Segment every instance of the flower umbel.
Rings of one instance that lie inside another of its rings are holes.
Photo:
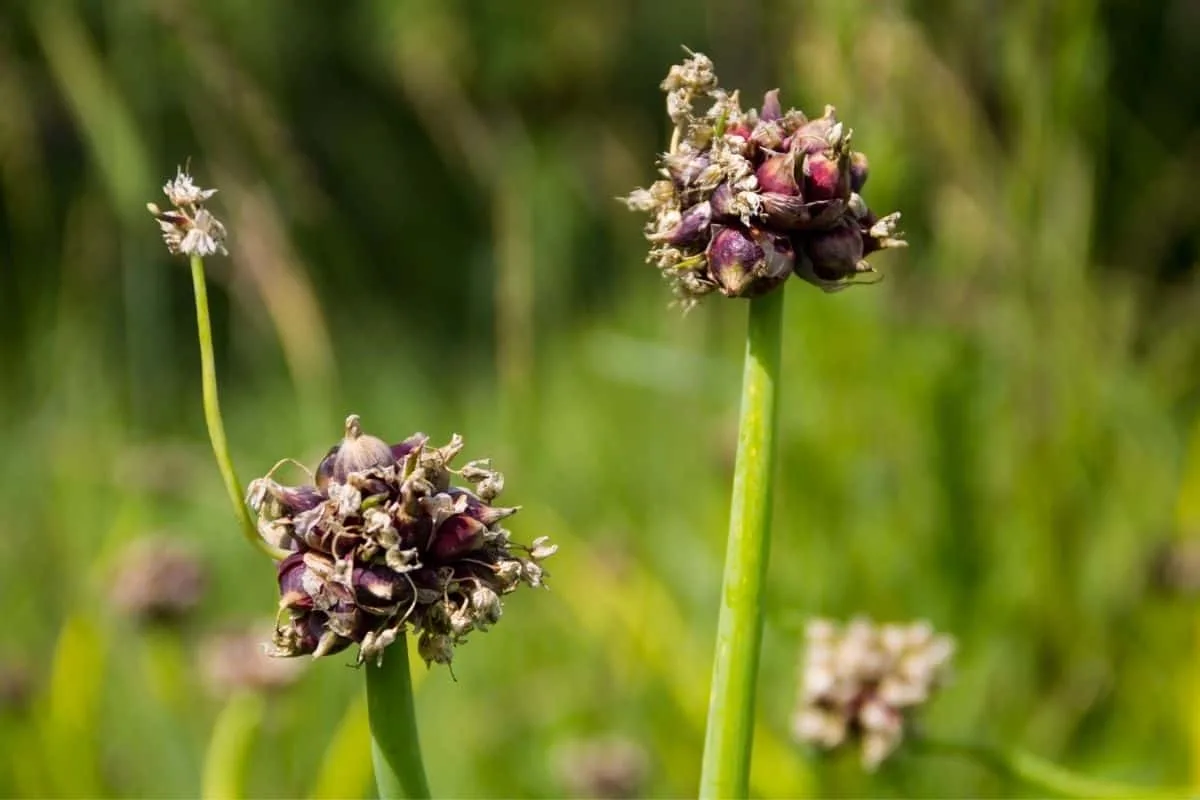
[[[766,93],[760,109],[742,110],[738,93],[721,89],[709,58],[696,52],[681,64],[672,67],[661,88],[667,93],[667,112],[675,126],[669,149],[658,161],[663,179],[624,198],[629,208],[652,216],[644,232],[652,246],[647,260],[656,264],[685,308],[714,290],[730,297],[753,297],[775,289],[792,274],[827,291],[837,291],[875,271],[864,258],[876,250],[905,245],[897,228],[899,213],[876,217],[859,194],[867,178],[867,158],[850,148],[852,132],[837,121],[833,106],[826,106],[823,117],[810,120],[797,109],[782,110],[777,89]],[[698,100],[709,104],[704,111],[696,109]]]
[[[926,621],[906,625],[889,624],[877,626],[864,619],[855,619],[843,628],[828,620],[814,620],[808,624],[806,653],[801,665],[799,701],[791,723],[795,740],[832,749],[855,737],[861,741],[863,767],[873,770],[896,749],[903,737],[905,714],[927,702],[933,690],[944,680],[955,647],[952,638],[936,634]]]
[[[485,461],[473,461],[456,470],[450,466],[464,445],[457,434],[444,447],[430,447],[426,436],[418,433],[393,446],[362,432],[358,416],[346,420],[345,438],[322,459],[311,485],[283,487],[268,475],[249,484],[248,501],[258,514],[260,534],[271,544],[292,552],[277,567],[282,600],[271,653],[279,656],[328,655],[358,643],[358,662],[381,660],[383,651],[409,627],[418,635],[418,650],[427,663],[451,663],[454,648],[473,630],[485,631],[499,620],[502,610],[501,597],[522,585],[541,586],[544,575],[540,562],[557,550],[544,536],[527,547],[513,543],[500,523],[519,509],[492,505],[503,486],[503,477]],[[451,485],[455,478],[473,489]]]
[[[224,244],[226,233],[223,224],[204,207],[203,203],[216,193],[217,189],[201,189],[194,184],[193,178],[182,169],[178,168],[176,177],[164,185],[163,191],[174,208],[163,210],[153,203],[148,203],[147,208],[159,223],[163,238],[171,254],[194,255],[204,257],[218,253],[227,254]]]

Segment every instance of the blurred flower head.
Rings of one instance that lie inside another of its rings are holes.
[[[282,486],[267,475],[249,486],[249,502],[258,514],[260,534],[271,544],[292,551],[278,566],[280,613],[270,652],[278,656],[328,655],[358,643],[358,661],[380,661],[384,650],[410,627],[418,637],[418,650],[427,663],[450,663],[454,648],[474,630],[485,631],[501,619],[502,597],[523,585],[541,587],[544,575],[541,563],[558,549],[543,536],[526,546],[514,543],[501,522],[518,510],[492,504],[503,488],[503,477],[485,461],[472,461],[457,469],[450,466],[464,445],[457,434],[443,447],[429,446],[428,437],[418,433],[393,446],[362,432],[358,416],[348,417],[344,439],[321,460],[311,485]]]
[[[887,624],[877,626],[864,619],[856,619],[843,627],[826,620],[812,620],[806,631],[807,646],[801,663],[799,700],[791,722],[794,739],[831,750],[852,739],[861,743],[863,767],[874,770],[902,741],[906,715],[927,702],[934,690],[945,678],[955,646],[951,638],[936,634],[926,621],[905,625]]]
[[[577,797],[621,799],[645,797],[649,767],[649,756],[645,747],[633,740],[617,737],[594,738],[566,742],[557,749],[555,762],[560,783],[569,795]]]
[[[1151,558],[1149,574],[1151,587],[1167,595],[1192,598],[1200,593],[1200,538],[1190,536],[1186,538],[1175,538],[1160,543],[1154,551]]]
[[[165,210],[153,203],[148,203],[147,208],[157,221],[170,254],[196,255],[203,257],[218,253],[227,254],[224,244],[226,232],[222,223],[202,205],[216,193],[217,189],[201,189],[195,185],[192,177],[179,167],[176,177],[163,186],[163,191],[173,207]]]
[[[628,207],[651,216],[644,232],[651,245],[648,261],[656,264],[685,308],[715,290],[728,297],[753,297],[777,288],[792,274],[827,291],[840,290],[874,271],[864,258],[876,250],[905,245],[897,228],[899,213],[879,217],[870,211],[860,194],[868,173],[866,156],[851,149],[852,132],[837,120],[833,106],[827,106],[822,117],[810,120],[797,109],[782,110],[777,89],[767,93],[760,109],[742,110],[738,93],[721,89],[709,58],[696,52],[681,64],[672,67],[661,88],[667,93],[667,112],[675,126],[668,151],[658,159],[662,179],[625,197]]]
[[[208,584],[208,571],[198,556],[190,547],[175,541],[158,537],[136,540],[125,547],[118,556],[110,585],[110,599],[114,606],[122,613],[140,622],[161,623],[178,622],[201,602]]]
[[[243,692],[271,692],[286,688],[298,679],[303,669],[303,662],[274,658],[268,654],[264,641],[272,628],[267,625],[249,627],[239,630],[229,630],[209,635],[202,643],[199,654],[199,665],[203,681],[211,693],[219,697],[225,697]]]
[[[34,675],[25,662],[18,659],[0,659],[0,714],[8,712],[18,714],[28,711],[33,698],[34,688]]]

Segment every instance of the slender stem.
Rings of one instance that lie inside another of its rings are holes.
[[[933,739],[921,736],[913,739],[915,747],[927,753],[959,755],[974,759],[998,773],[1023,783],[1032,788],[1054,796],[1072,798],[1178,798],[1197,795],[1196,790],[1148,788],[1103,780],[1080,774],[1020,749],[1004,749],[984,743]]]
[[[414,699],[409,666],[406,637],[401,636],[390,648],[381,665],[370,664],[366,665],[368,710],[372,741],[372,749],[378,795],[381,800],[430,798],[430,794],[424,769],[416,723]]]
[[[228,448],[219,402],[213,343],[205,277],[202,258],[193,255],[190,260],[197,319],[197,330],[201,361],[203,404],[207,427],[214,455],[227,493],[244,535],[253,546],[276,560],[286,557],[287,553],[271,545],[259,536],[242,496],[242,485],[237,477]]]
[[[768,556],[775,455],[775,439],[782,330],[783,291],[778,290],[751,300],[729,533],[699,796],[703,798],[738,798],[747,797],[763,612],[764,581]]]
[[[235,695],[229,699],[217,718],[210,740],[203,770],[201,796],[206,800],[229,800],[245,796],[244,787],[246,769],[255,733],[261,723],[264,710],[264,700],[261,695],[247,692]]]

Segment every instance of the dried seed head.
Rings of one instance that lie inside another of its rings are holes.
[[[174,208],[163,210],[153,203],[147,203],[147,208],[157,221],[170,254],[194,255],[203,257],[219,253],[227,254],[224,244],[226,233],[223,224],[202,205],[216,193],[217,189],[202,189],[196,186],[190,175],[178,168],[176,177],[163,186],[163,191]]]
[[[792,733],[795,740],[832,750],[854,737],[861,742],[863,766],[872,771],[901,744],[906,716],[928,701],[934,689],[944,681],[954,649],[953,639],[935,634],[928,622],[877,626],[864,619],[856,619],[843,628],[831,622],[817,619],[808,624],[806,649],[800,667],[800,683],[798,703],[792,719]]]
[[[207,587],[208,573],[203,563],[191,548],[170,539],[155,537],[135,541],[125,547],[118,556],[111,580],[110,599],[117,610],[139,622],[166,624],[178,623],[200,603]]]
[[[851,131],[838,121],[833,106],[826,106],[822,117],[809,121],[801,111],[782,108],[778,89],[766,92],[761,109],[742,110],[738,93],[721,89],[710,60],[700,54],[689,53],[687,60],[672,68],[662,84],[674,129],[668,151],[658,160],[662,179],[623,198],[629,208],[650,216],[643,233],[652,246],[647,260],[656,265],[685,309],[716,290],[727,297],[752,297],[777,288],[790,273],[831,292],[859,282],[858,273],[871,270],[858,262],[876,250],[903,244],[893,225],[886,230],[875,228],[876,220],[859,194],[868,175],[865,155],[850,151]],[[848,269],[842,255],[834,267],[808,253],[810,240],[841,227],[859,231],[863,252]],[[707,100],[710,106],[701,113],[697,102]]]
[[[492,505],[503,488],[503,477],[485,460],[472,461],[456,471],[451,466],[464,444],[458,435],[443,447],[432,447],[421,433],[393,446],[363,432],[358,416],[347,418],[345,437],[321,462],[312,487],[283,487],[266,477],[251,483],[251,505],[259,515],[259,528],[293,551],[277,565],[281,615],[270,652],[278,656],[329,655],[357,642],[359,662],[381,660],[384,650],[410,629],[418,635],[418,647],[428,663],[450,663],[454,649],[474,630],[487,630],[502,617],[501,598],[522,584],[541,585],[543,570],[537,563],[553,554],[556,548],[543,536],[527,548],[513,543],[500,523],[519,509]],[[472,488],[452,485],[456,479]]]

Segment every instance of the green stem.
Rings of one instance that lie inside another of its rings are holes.
[[[1195,790],[1149,788],[1098,779],[1079,774],[1021,749],[1003,749],[985,743],[941,740],[920,737],[913,740],[915,747],[927,753],[957,755],[971,758],[987,766],[999,774],[1021,782],[1032,788],[1054,796],[1072,798],[1178,798],[1196,796]]]
[[[393,644],[381,665],[370,664],[366,666],[369,723],[372,735],[372,749],[378,795],[381,800],[430,798],[430,794],[424,769],[416,723],[415,708],[405,636],[401,636]]]
[[[763,620],[763,599],[771,517],[775,454],[775,439],[782,330],[783,290],[778,290],[751,300],[729,533],[699,796],[703,798],[736,798],[747,797],[755,705],[756,685]]]
[[[218,716],[211,736],[203,770],[201,795],[204,800],[230,800],[244,796],[245,773],[255,732],[260,726],[264,710],[264,699],[257,693],[241,693],[230,698]]]
[[[197,330],[201,361],[203,404],[207,427],[214,455],[227,493],[244,535],[251,544],[275,560],[279,560],[287,556],[287,552],[274,547],[260,537],[243,499],[242,486],[236,475],[229,451],[219,403],[214,351],[205,277],[202,257],[193,255],[190,260],[197,319]]]

